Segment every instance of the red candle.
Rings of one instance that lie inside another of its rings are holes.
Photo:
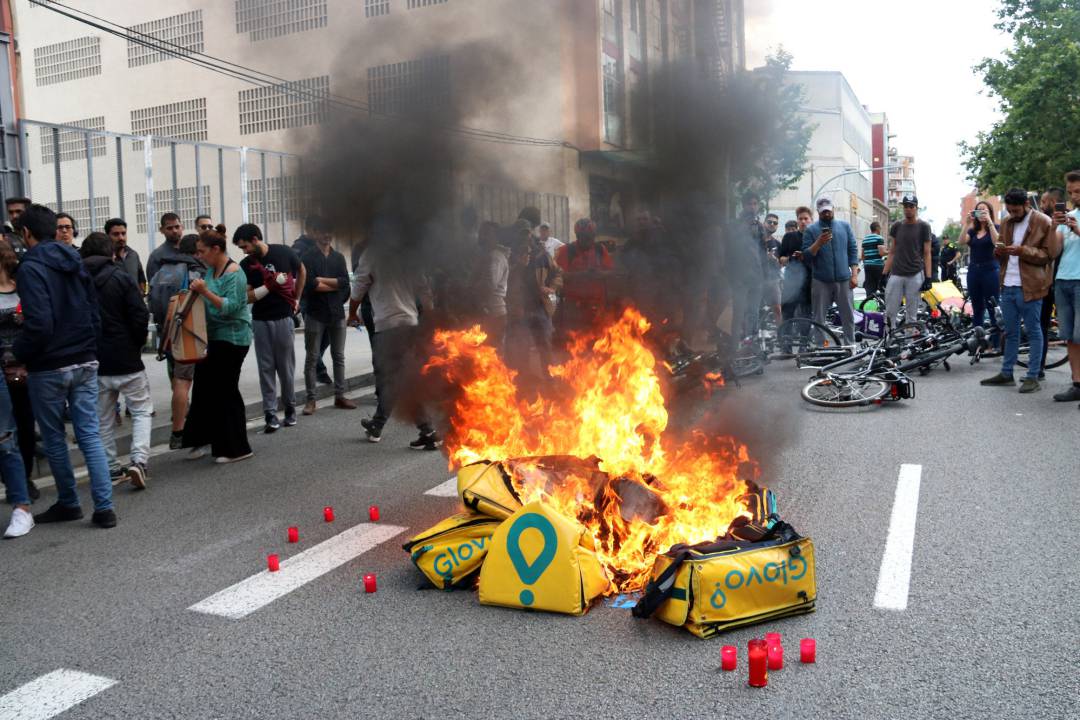
[[[748,654],[749,674],[749,685],[753,687],[765,687],[768,683],[768,674],[767,655],[766,651],[759,647],[755,646],[749,650]]]
[[[380,515],[378,506],[373,505],[369,507],[369,518],[372,522],[376,522],[380,519]]]
[[[279,563],[279,556],[276,554],[269,554],[267,557],[267,564],[269,572],[277,572],[280,566]]]
[[[289,527],[287,533],[288,531],[288,543],[297,543],[299,538],[298,529],[297,527]]]
[[[734,671],[737,667],[737,650],[735,646],[723,646],[721,650],[721,659],[722,663],[721,667],[723,671]]]
[[[363,575],[363,584],[366,593],[374,593],[377,589],[376,576],[370,573]]]
[[[764,638],[767,646],[778,645],[782,645],[781,637],[781,633],[771,632],[765,634]]]
[[[767,657],[768,657],[768,670],[779,670],[783,668],[783,650],[781,645],[777,644],[769,645]]]
[[[760,638],[752,638],[747,642],[748,648],[748,652],[756,647],[761,649],[763,652],[767,652],[767,645],[766,641]]]
[[[810,638],[803,638],[800,642],[800,659],[802,663],[816,663],[816,643],[814,639]]]
[[[324,520],[327,522],[333,522],[335,518],[334,517],[334,512],[332,506],[326,506],[323,510]]]

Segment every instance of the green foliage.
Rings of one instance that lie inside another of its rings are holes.
[[[1002,59],[986,59],[975,68],[982,76],[991,96],[999,100],[1003,118],[987,131],[980,132],[975,143],[959,143],[969,178],[984,192],[1002,194],[1013,186],[1035,190],[1062,184],[1065,172],[1080,168],[1080,4],[1075,0],[1001,0],[996,28],[1012,35],[1013,45]]]
[[[962,228],[961,228],[960,224],[954,221],[950,221],[945,226],[940,233],[940,237],[955,241],[959,236]]]
[[[805,93],[800,85],[786,82],[787,74],[791,67],[792,55],[781,47],[776,53],[768,56],[765,65],[754,72],[757,87],[761,89],[762,99],[767,102],[770,109],[766,117],[766,141],[754,164],[742,176],[741,189],[753,189],[766,202],[783,190],[793,187],[805,174],[807,165],[806,153],[815,128],[801,111],[805,104]]]

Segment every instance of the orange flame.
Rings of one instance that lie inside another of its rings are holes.
[[[567,392],[551,398],[520,399],[514,373],[505,366],[478,327],[463,331],[439,331],[434,336],[435,351],[422,372],[437,373],[458,390],[446,440],[451,469],[480,460],[505,461],[523,503],[540,500],[583,523],[594,535],[599,556],[615,579],[614,590],[639,590],[647,581],[655,556],[675,544],[712,540],[725,533],[732,520],[748,511],[740,498],[749,488],[739,476],[740,465],[750,462],[746,447],[730,437],[710,436],[697,430],[681,441],[666,435],[668,416],[654,357],[643,340],[650,323],[634,309],[627,309],[622,317],[595,335],[578,335],[571,344],[569,360],[548,370]],[[547,456],[569,456],[600,459],[589,462]],[[720,377],[705,381],[712,386],[723,382]]]

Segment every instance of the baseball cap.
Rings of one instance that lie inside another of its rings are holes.
[[[824,211],[833,211],[834,207],[831,199],[826,197],[817,200],[816,207],[819,212]]]
[[[550,229],[551,227],[550,223],[546,221],[544,221],[540,223],[539,227],[542,228]]]
[[[918,206],[918,199],[916,195],[912,194],[904,194],[901,201],[901,205],[911,205]]]

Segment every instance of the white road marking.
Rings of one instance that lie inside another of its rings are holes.
[[[405,527],[391,525],[363,523],[355,526],[290,558],[281,561],[279,571],[274,573],[264,570],[189,607],[192,611],[235,619],[240,619],[344,564],[356,557],[405,531]]]
[[[116,680],[68,669],[58,669],[31,681],[0,697],[0,720],[47,720],[77,705],[116,684]]]
[[[906,610],[908,603],[909,589],[921,476],[921,465],[903,464],[900,469],[885,549],[881,564],[874,602],[874,607],[893,610]]]
[[[438,497],[457,497],[457,475],[448,480],[428,490],[423,494]]]

